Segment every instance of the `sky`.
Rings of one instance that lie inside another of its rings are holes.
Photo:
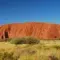
[[[47,22],[60,24],[60,0],[0,0],[0,24],[4,24],[15,23],[30,22]]]

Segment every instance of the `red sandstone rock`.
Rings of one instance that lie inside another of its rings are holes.
[[[29,23],[17,23],[4,25],[0,26],[0,38],[14,38],[18,37],[16,38],[20,37],[31,36],[36,38],[45,39],[51,39],[60,38],[60,25],[58,24],[42,23],[34,22],[29,22],[31,23],[27,22]],[[9,35],[7,37],[4,35]]]

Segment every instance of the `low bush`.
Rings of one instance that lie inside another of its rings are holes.
[[[26,40],[27,44],[37,44],[41,41],[37,39],[32,37],[27,37]]]
[[[22,38],[14,38],[10,40],[10,43],[15,44],[37,44],[41,41],[35,38],[29,37],[24,37]]]
[[[10,40],[10,43],[15,44],[25,44],[26,42],[24,38],[14,38]]]

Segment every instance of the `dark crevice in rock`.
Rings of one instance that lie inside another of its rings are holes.
[[[8,33],[7,31],[4,32],[5,36],[4,34],[5,38],[9,38]]]
[[[3,39],[3,36],[0,37]]]

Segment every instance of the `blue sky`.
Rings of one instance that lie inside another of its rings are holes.
[[[0,24],[4,24],[13,23],[26,22],[46,22],[59,23],[60,25],[60,1],[58,0],[0,0]]]

